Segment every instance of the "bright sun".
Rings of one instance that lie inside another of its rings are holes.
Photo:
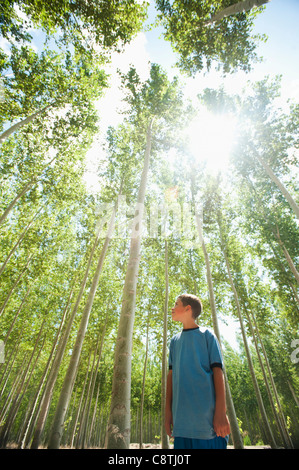
[[[189,125],[186,133],[189,143],[189,149],[190,151],[198,161],[206,161],[207,167],[208,170],[213,173],[224,170],[227,165],[230,154],[234,141],[236,124],[234,116],[228,114],[216,115],[206,110],[200,112],[194,120]]]

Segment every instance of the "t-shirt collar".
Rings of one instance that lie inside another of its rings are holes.
[[[195,330],[196,330],[200,327],[198,326],[193,328],[188,328],[181,330],[184,332]]]

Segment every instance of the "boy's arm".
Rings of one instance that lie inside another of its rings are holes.
[[[215,409],[214,413],[213,426],[217,436],[225,437],[226,435],[230,434],[230,425],[226,413],[226,409],[225,386],[224,377],[222,369],[219,367],[213,367],[213,375],[216,399],[215,404]]]
[[[167,435],[171,437],[172,433],[173,420],[172,417],[172,370],[169,370],[167,378],[166,393],[165,417],[165,428]]]

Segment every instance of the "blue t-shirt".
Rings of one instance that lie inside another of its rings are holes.
[[[213,439],[216,435],[213,426],[213,422],[215,403],[215,392],[213,378],[213,367],[223,367],[223,363],[222,356],[218,341],[213,332],[206,328],[199,327],[193,329],[183,330],[171,339],[169,351],[169,368],[172,369],[172,386],[173,390],[172,401],[173,427],[173,436],[197,439]]]

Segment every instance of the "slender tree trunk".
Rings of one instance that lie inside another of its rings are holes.
[[[216,309],[216,305],[215,301],[213,284],[210,266],[209,256],[207,251],[203,237],[202,231],[202,227],[199,215],[196,211],[196,220],[200,242],[203,250],[205,260],[209,293],[209,297],[213,323],[214,330],[219,342],[220,347],[221,349],[221,341]],[[224,372],[226,395],[227,414],[228,414],[231,430],[231,434],[234,446],[234,448],[239,449],[243,449],[244,447],[237,419],[233,401],[225,369],[224,367]]]
[[[17,203],[20,198],[30,189],[32,185],[36,183],[36,180],[31,180],[33,181],[28,182],[23,188],[16,196],[7,207],[4,212],[0,218],[0,225],[3,223],[14,207]]]
[[[77,443],[76,447],[82,449],[86,448],[86,435],[87,429],[90,413],[90,407],[94,389],[94,384],[98,365],[99,361],[98,359],[96,364],[96,358],[98,354],[98,350],[100,337],[99,335],[98,338],[96,348],[94,353],[93,362],[92,366],[85,399],[80,422],[80,427],[79,427]],[[99,355],[98,358],[99,360]]]
[[[290,282],[289,283],[290,287],[292,291],[294,298],[294,299],[297,303],[299,306],[299,297],[296,290],[295,286]]]
[[[103,265],[114,227],[116,208],[113,212],[108,229],[107,235],[103,246],[101,252],[94,276],[87,300],[82,316],[74,347],[72,353],[70,361],[65,377],[55,413],[53,424],[48,447],[50,449],[55,449],[59,448],[62,436],[65,416],[68,408],[74,383],[76,377],[78,365],[89,318],[100,277]]]
[[[77,421],[79,414],[79,408],[77,404],[76,403],[78,391],[77,392],[77,388],[75,391],[75,395],[73,399],[73,407],[74,411],[72,419],[69,442],[70,448],[73,448],[74,444],[75,437],[76,433]],[[82,399],[82,395],[81,393],[81,397]]]
[[[249,313],[247,311],[245,307],[245,313],[247,318],[251,333],[254,343],[258,359],[263,376],[270,404],[276,424],[280,434],[284,446],[289,447],[288,440],[280,418],[276,409],[269,382],[264,365],[261,355],[259,346],[257,340],[256,334],[253,328]]]
[[[27,298],[31,291],[33,287],[33,285],[35,281],[33,281],[32,285],[28,288],[23,299],[22,300],[20,305],[9,328],[4,339],[4,343],[6,344],[11,333],[16,322],[21,311],[23,307],[26,302]]]
[[[43,431],[47,416],[54,388],[57,378],[59,371],[60,365],[62,361],[65,350],[72,326],[77,310],[73,309],[72,313],[68,321],[66,329],[63,335],[60,340],[51,368],[41,400],[39,407],[40,409],[33,438],[31,445],[31,449],[36,449],[39,447],[41,436]]]
[[[91,389],[95,372],[96,359],[97,349],[94,354],[93,363],[91,369],[90,377],[88,383],[84,405],[82,412],[78,434],[78,438],[76,448],[86,449],[86,432],[89,420],[90,412],[90,405]]]
[[[278,241],[278,242],[282,249],[286,259],[292,272],[294,275],[299,285],[299,274],[288,251],[285,246],[281,239],[278,227],[276,225],[276,230],[277,230],[276,234],[274,233]]]
[[[0,225],[2,224],[13,209],[17,203],[18,201],[31,187],[32,186],[38,182],[45,168],[49,167],[58,157],[58,155],[56,155],[48,162],[38,176],[35,177],[25,185],[23,189],[20,191],[7,207],[4,212],[0,218]],[[64,154],[64,152],[61,153]]]
[[[77,426],[80,414],[81,414],[82,405],[84,397],[89,371],[90,359],[90,355],[89,357],[89,361],[86,370],[85,378],[83,388],[81,392],[80,400],[78,406],[77,412],[75,420],[74,425],[72,436],[71,446],[73,446],[73,442],[75,438],[76,437],[76,444],[78,441],[79,434],[76,435],[77,431]],[[79,430],[78,429],[78,434],[79,432]]]
[[[92,400],[92,399],[94,392],[96,382],[97,374],[99,369],[99,365],[101,360],[104,342],[106,330],[108,319],[108,311],[107,313],[103,329],[102,331],[100,348],[99,350],[97,362],[93,376],[91,387],[89,402],[89,409],[91,408]],[[86,444],[87,445],[88,445],[93,426],[93,421],[95,414],[96,410],[96,406],[95,408],[91,424],[88,430],[87,429],[87,425],[88,423],[85,424],[84,437],[83,444],[85,449]],[[86,438],[85,434],[87,434]]]
[[[76,439],[76,443],[75,447],[80,449],[82,440],[84,424],[86,417],[86,411],[88,399],[91,383],[93,371],[93,369],[95,362],[95,353],[93,356],[93,363],[90,369],[90,366],[92,354],[91,353],[91,352],[88,354],[89,358],[88,364],[86,372],[86,378],[84,388],[84,392],[83,390],[82,395],[83,399],[82,400],[80,413],[79,418],[79,426]]]
[[[259,7],[267,3],[271,0],[244,0],[237,3],[221,10],[211,17],[210,21],[209,21],[205,24],[211,24],[217,21],[219,21],[228,16],[230,16],[235,15],[244,11],[248,11],[252,9],[254,7]]]
[[[20,129],[22,127],[28,124],[33,121],[36,117],[44,112],[54,104],[51,104],[46,106],[40,110],[32,114],[26,118],[19,122],[14,124],[8,129],[1,134],[0,135],[0,144],[13,133]]]
[[[287,424],[284,415],[280,401],[277,390],[272,373],[270,365],[264,344],[262,340],[254,314],[251,312],[257,337],[262,349],[269,377],[276,401],[278,410],[280,415],[282,425],[285,436],[287,447],[293,448],[293,444],[287,428]],[[248,318],[250,322],[250,317],[248,313]],[[251,327],[253,331],[253,327],[251,326]]]
[[[168,308],[169,287],[168,270],[168,246],[167,239],[165,239],[165,299],[164,310],[163,333],[163,339],[162,362],[162,369],[161,392],[161,414],[162,418],[161,429],[161,445],[162,449],[169,449],[169,441],[168,436],[165,429],[164,418],[165,414],[166,394],[167,370],[167,330]]]
[[[276,225],[276,231],[272,226],[272,224],[267,215],[264,207],[251,180],[248,177],[246,180],[250,185],[255,194],[260,208],[263,215],[264,219],[268,221],[269,227],[271,227],[271,230],[278,242],[281,247],[288,264],[298,283],[299,283],[299,274],[294,264],[292,259],[289,254],[282,240],[281,240],[278,226]],[[280,263],[282,270],[287,278],[287,274],[283,264],[280,260],[279,254],[276,251],[270,239],[269,238],[268,242],[275,256]],[[292,284],[288,281],[293,293],[295,300],[299,303],[298,295]]]
[[[29,223],[28,224],[25,229],[22,233],[12,249],[11,250],[4,262],[0,268],[0,275],[1,275],[5,268],[11,257],[15,252],[20,244],[23,240],[27,232],[32,225],[39,214],[42,208],[42,206],[36,213]]]
[[[112,390],[110,414],[108,426],[108,440],[107,445],[109,449],[117,448],[124,449],[129,448],[130,440],[130,412],[131,390],[131,359],[132,343],[135,309],[136,290],[140,256],[143,207],[149,166],[151,146],[151,131],[153,118],[147,129],[145,158],[137,200],[137,205],[132,230],[130,249],[128,264],[123,292],[122,306],[115,348],[114,368],[112,384]]]
[[[5,418],[13,401],[15,395],[20,383],[21,383],[23,377],[26,372],[25,368],[27,357],[27,351],[24,355],[22,363],[18,373],[15,377],[12,384],[8,394],[2,407],[0,417],[0,423],[3,423],[1,427],[1,436],[5,429]],[[1,441],[1,437],[0,440],[0,446],[2,445]]]
[[[298,408],[299,406],[299,400],[297,395],[296,394],[292,385],[288,380],[287,383],[291,392],[292,395],[297,406]]]
[[[1,391],[0,396],[0,400],[1,400],[7,384],[9,378],[14,365],[15,361],[17,357],[18,350],[20,346],[20,341],[17,341],[9,356],[5,362],[6,362],[6,366],[1,377],[0,384],[0,389]],[[1,412],[0,414],[0,424],[1,422]],[[4,365],[4,362],[3,364],[0,365]]]
[[[275,175],[269,165],[260,157],[256,154],[255,155],[255,156],[259,162],[263,167],[270,178],[276,185],[280,190],[289,203],[295,214],[297,218],[298,220],[299,218],[299,207],[291,195],[284,186],[281,182]]]
[[[32,443],[30,448],[35,449],[39,446],[41,437],[45,424],[54,388],[66,347],[74,320],[78,310],[86,285],[90,269],[95,251],[98,244],[100,233],[102,228],[102,224],[98,229],[89,257],[85,272],[76,301],[69,319],[67,323],[66,329],[61,338],[58,347],[51,369],[43,395],[41,402],[41,407]]]
[[[5,300],[0,309],[0,316],[1,316],[14,290],[24,274],[25,273],[28,266],[32,259],[33,254],[30,254],[28,258],[27,262],[25,266],[21,272],[18,277],[8,294]]]
[[[150,315],[150,311],[149,310],[148,316],[146,334],[146,347],[144,363],[143,375],[142,390],[141,398],[140,403],[140,427],[139,446],[141,450],[143,447],[143,416],[144,402],[145,390],[146,372],[148,357],[149,332]]]
[[[42,403],[42,399],[39,404],[38,403],[38,399],[40,395],[47,376],[50,368],[54,353],[58,343],[65,320],[66,316],[71,300],[73,294],[73,290],[72,288],[66,305],[64,309],[59,328],[55,337],[47,363],[42,377],[38,388],[36,394],[33,405],[28,422],[23,434],[22,441],[20,445],[21,448],[25,448],[31,438],[34,425],[38,417],[39,412],[34,418],[35,409],[38,407],[39,411]]]
[[[29,374],[29,370],[38,345],[45,322],[45,320],[43,320],[42,324],[37,337],[32,353],[30,357],[29,362],[26,368],[17,391],[16,396],[9,411],[7,419],[6,419],[4,427],[1,433],[0,442],[1,440],[1,446],[5,447],[7,443],[9,438],[9,434],[17,412],[21,403],[24,392],[26,388],[26,384],[25,383],[27,378]]]
[[[254,369],[250,352],[248,344],[240,307],[239,298],[234,284],[226,251],[221,232],[221,228],[219,224],[220,234],[222,249],[226,265],[230,285],[233,292],[234,297],[237,309],[238,316],[246,354],[249,368],[253,383],[259,408],[267,435],[270,444],[272,448],[277,448],[272,432],[266,413],[263,402],[259,387],[257,381]]]
[[[98,401],[100,389],[100,383],[99,381],[97,388],[94,406],[91,422],[88,434],[88,444],[89,448],[90,446],[92,447],[96,445],[96,436],[95,438],[96,433],[95,424],[95,420],[98,408]]]

